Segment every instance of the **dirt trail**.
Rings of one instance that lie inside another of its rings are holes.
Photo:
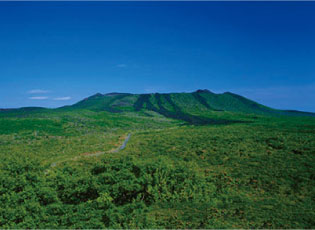
[[[107,151],[94,153],[85,153],[83,156],[82,154],[78,156],[61,161],[55,162],[54,162],[49,166],[52,167],[52,168],[58,166],[56,165],[67,161],[74,161],[84,157],[91,157],[98,156],[102,155],[106,153],[115,153],[120,151],[121,150],[125,149],[126,146],[131,136],[130,132],[125,139],[124,140],[124,141],[118,148]],[[47,170],[45,174],[47,174],[48,171]]]

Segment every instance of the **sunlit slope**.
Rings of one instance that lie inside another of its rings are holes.
[[[86,98],[71,106],[67,106],[59,109],[67,110],[80,109],[85,109],[95,111],[100,111],[117,112],[121,112],[125,110],[130,110],[137,99],[137,95],[134,95],[126,93],[118,93],[102,94],[98,93],[90,97]]]

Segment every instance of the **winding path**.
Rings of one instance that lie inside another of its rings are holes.
[[[52,168],[58,166],[56,165],[67,161],[73,160],[71,161],[77,160],[83,157],[91,157],[98,156],[102,155],[106,153],[116,153],[126,148],[126,146],[131,136],[131,133],[129,133],[122,144],[118,147],[118,148],[107,151],[94,153],[87,154],[81,155],[61,161],[51,163],[50,167]],[[49,172],[47,171],[44,173],[46,174]]]

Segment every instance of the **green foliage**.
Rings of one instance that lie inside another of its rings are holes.
[[[139,228],[154,226],[152,222],[148,220],[148,215],[154,204],[168,202],[172,203],[196,201],[203,202],[209,199],[209,195],[213,195],[215,188],[202,177],[186,167],[175,167],[166,163],[165,159],[149,164],[138,164],[131,158],[124,159],[106,159],[94,166],[88,171],[68,166],[59,169],[52,175],[44,178],[43,173],[37,162],[7,161],[3,164],[1,170],[2,175],[1,182],[0,198],[2,205],[0,212],[0,226],[6,228],[49,228],[58,227],[78,228],[85,227],[97,228],[101,227],[120,228]]]
[[[7,134],[12,134],[20,132],[32,132],[32,130],[36,130],[38,132],[46,132],[47,134],[54,135],[62,135],[63,133],[62,127],[62,123],[51,119],[42,119],[22,118],[18,118],[20,119],[14,118],[2,118],[4,119],[0,119],[0,135]]]
[[[96,95],[73,106],[52,110],[38,108],[7,111],[0,114],[0,228],[88,228],[92,229],[109,228],[309,228],[314,228],[314,209],[315,121],[313,117],[283,116],[265,116],[269,111],[272,115],[279,113],[231,93],[217,95],[207,91],[198,91],[191,94],[154,94],[140,95],[120,94]],[[117,152],[109,151],[118,148],[128,133],[132,133],[131,139],[124,150]],[[88,156],[99,151],[106,154],[92,157]],[[56,167],[50,167],[54,162]]]

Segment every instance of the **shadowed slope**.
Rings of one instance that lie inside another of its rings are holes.
[[[198,116],[183,112],[179,106],[174,103],[172,99],[170,94],[161,94],[158,93],[154,94],[148,94],[140,95],[134,106],[135,111],[140,111],[141,109],[145,109],[153,111],[161,114],[166,117],[184,121],[190,124],[200,125],[207,124],[224,124],[233,123],[239,121],[233,121],[222,119],[211,119],[200,116]],[[151,101],[155,101],[154,105]]]

